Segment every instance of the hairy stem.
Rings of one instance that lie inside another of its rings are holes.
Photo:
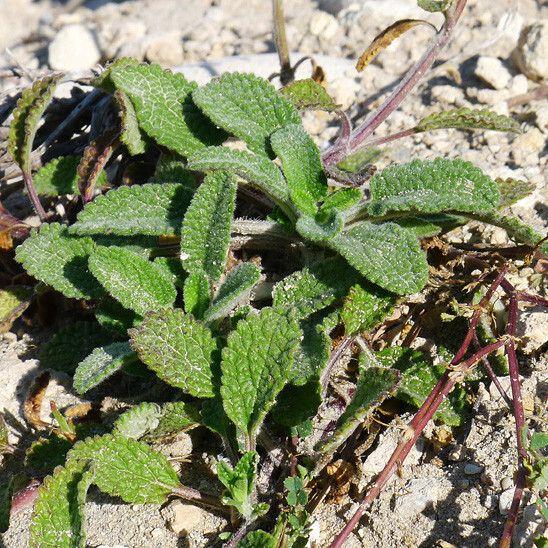
[[[45,222],[47,220],[47,216],[34,187],[32,176],[30,172],[23,172],[23,178],[25,185],[26,189],[32,204],[41,222]]]
[[[178,488],[172,489],[172,494],[177,496],[188,501],[198,503],[218,510],[222,509],[223,511],[227,509],[220,503],[219,498],[209,495],[205,494],[193,488],[185,486],[182,486]]]
[[[228,542],[223,545],[223,548],[235,548],[238,544],[245,536],[251,524],[251,521],[245,520],[240,526],[234,535],[230,539]]]
[[[283,0],[272,0],[272,6],[274,29],[274,40],[280,63],[280,71],[279,76],[281,85],[286,85],[292,81],[294,72],[291,67],[285,27],[285,22],[283,6]]]

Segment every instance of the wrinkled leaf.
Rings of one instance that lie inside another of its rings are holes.
[[[223,504],[235,507],[242,516],[248,518],[252,515],[253,509],[251,498],[256,477],[256,469],[258,458],[256,451],[251,451],[244,454],[234,468],[233,468],[221,459],[217,465],[217,476],[226,489],[222,498]]]
[[[119,302],[111,298],[105,298],[98,307],[95,312],[95,316],[100,325],[106,329],[124,336],[127,334],[127,330],[137,325],[143,318],[133,311],[123,307]],[[94,345],[97,346],[103,346],[103,343]],[[85,357],[83,355],[79,361]]]
[[[133,155],[143,154],[145,151],[146,143],[140,130],[135,110],[128,96],[118,89],[114,95],[120,109],[121,115],[122,131],[120,137],[123,144],[125,144],[130,154]]]
[[[323,86],[315,81],[311,78],[294,81],[283,87],[280,91],[294,106],[300,110],[320,110],[330,112],[340,110],[341,106],[335,103],[333,99],[327,92]]]
[[[481,129],[520,133],[520,127],[518,123],[508,116],[498,114],[495,112],[484,109],[472,109],[464,107],[462,108],[434,113],[421,120],[413,129],[417,132],[421,132],[445,128],[468,129]]]
[[[499,187],[500,197],[498,207],[501,208],[509,207],[517,202],[533,193],[535,189],[535,185],[526,181],[522,181],[511,178],[502,179],[498,177],[495,181]]]
[[[14,286],[4,289],[0,289],[0,334],[10,330],[13,323],[26,309],[29,305],[32,294],[32,289],[24,286]]]
[[[451,6],[455,0],[417,0],[418,6],[423,9],[430,12],[439,12],[448,10]]]
[[[46,438],[41,438],[33,442],[30,447],[26,452],[25,459],[25,466],[30,468],[35,473],[51,473],[56,466],[62,466],[65,462],[67,454],[74,444],[64,436],[62,436],[52,433]]]
[[[272,417],[274,421],[283,426],[290,427],[294,427],[315,416],[322,401],[322,388],[318,380],[314,380],[301,386],[296,386],[292,384],[286,385],[279,395],[276,403],[272,410]]]
[[[331,193],[323,201],[320,211],[327,211],[332,208],[335,208],[339,210],[345,210],[359,202],[362,199],[363,195],[361,190],[357,188],[344,188]]]
[[[306,321],[302,321],[300,325],[303,332],[303,337],[297,350],[291,371],[289,381],[294,385],[300,386],[314,379],[318,379],[328,362],[330,354],[332,343],[331,339],[328,334],[328,330],[324,325],[318,324],[317,320],[314,318]]]
[[[270,534],[262,530],[257,530],[249,533],[238,543],[237,548],[275,548],[276,544],[275,538]]]
[[[204,272],[197,271],[188,275],[184,283],[183,296],[185,311],[198,319],[203,319],[206,310],[210,304],[211,298],[211,294],[210,285],[207,277]]]
[[[335,209],[330,209],[324,214],[320,213],[314,218],[307,215],[300,216],[296,224],[296,230],[302,237],[313,242],[320,242],[329,240],[340,234],[344,226],[344,221],[340,213]]]

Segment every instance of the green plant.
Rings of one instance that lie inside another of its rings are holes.
[[[90,143],[78,165],[72,158],[53,159],[32,178],[29,159],[36,126],[60,78],[48,77],[25,92],[15,112],[9,147],[23,172],[27,189],[42,220],[49,220],[37,196],[78,190],[84,204],[73,223],[46,222],[17,247],[16,258],[30,275],[68,298],[83,300],[94,317],[60,332],[43,350],[42,365],[55,363],[74,376],[74,390],[84,395],[119,375],[144,378],[151,372],[173,388],[173,402],[143,402],[118,417],[112,431],[93,436],[74,427],[56,410],[57,430],[28,453],[62,454],[64,465],[56,468],[39,489],[30,535],[32,546],[84,546],[81,511],[90,484],[129,503],[162,503],[173,495],[213,507],[228,506],[238,513],[242,524],[227,546],[300,546],[309,534],[308,484],[389,396],[426,410],[415,422],[417,436],[432,416],[451,425],[461,424],[466,407],[465,389],[456,389],[447,401],[423,408],[443,388],[451,391],[444,367],[431,364],[423,355],[400,347],[375,353],[365,346],[360,355],[354,392],[328,439],[320,440],[283,482],[287,493],[280,503],[274,490],[260,496],[257,490],[257,466],[265,463],[260,439],[272,428],[294,437],[304,437],[326,394],[331,369],[356,336],[381,324],[404,296],[421,291],[428,282],[429,266],[420,240],[476,218],[502,227],[518,242],[546,254],[547,245],[540,234],[500,210],[531,190],[523,182],[494,180],[466,161],[438,158],[389,167],[373,175],[365,192],[369,163],[363,165],[363,151],[407,135],[442,128],[520,131],[513,119],[483,110],[461,109],[430,115],[408,131],[380,140],[368,137],[401,101],[448,40],[466,2],[419,2],[425,9],[443,11],[447,19],[427,55],[388,100],[364,125],[352,130],[343,112],[341,136],[324,155],[302,126],[299,109],[339,109],[315,80],[293,81],[279,91],[268,81],[250,74],[226,74],[201,87],[176,74],[126,58],[111,64],[92,84],[112,97],[121,117]],[[182,485],[172,463],[150,447],[156,441],[200,424],[222,439],[226,459],[217,462],[217,478],[226,490],[220,498]],[[117,153],[134,160],[148,153],[155,171],[146,183],[120,186],[96,195],[104,183],[106,164]],[[250,240],[268,261],[281,249],[286,258],[282,277],[262,302],[257,297],[272,279],[272,271],[238,253]],[[506,341],[493,343],[463,362],[470,338],[451,364],[468,368]],[[274,533],[249,530],[276,512]],[[332,353],[332,339],[338,328],[345,341]],[[227,144],[228,137],[239,139],[245,150]],[[334,179],[347,186],[329,184]]]

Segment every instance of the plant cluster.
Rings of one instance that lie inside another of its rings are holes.
[[[412,424],[413,434],[389,463],[389,475],[432,417],[449,425],[461,425],[467,405],[465,388],[455,385],[487,354],[509,343],[502,337],[465,357],[493,291],[488,291],[473,317],[469,334],[450,366],[434,365],[423,354],[400,346],[373,352],[359,336],[382,324],[405,296],[422,291],[429,282],[429,264],[421,242],[474,219],[500,226],[530,254],[548,252],[543,236],[502,210],[532,190],[525,182],[493,179],[471,164],[459,159],[416,160],[372,173],[372,147],[384,143],[369,136],[401,101],[448,40],[466,1],[418,1],[427,10],[444,12],[447,19],[428,52],[382,107],[355,130],[321,85],[312,79],[291,82],[280,89],[253,74],[229,73],[199,87],[178,74],[125,58],[112,63],[92,83],[104,99],[105,113],[81,156],[56,157],[33,174],[31,154],[38,123],[63,75],[47,76],[23,92],[13,115],[9,148],[23,175],[27,192],[44,224],[32,231],[3,215],[13,237],[29,236],[16,248],[16,259],[39,283],[31,290],[17,286],[4,293],[11,320],[49,288],[84,305],[87,319],[60,330],[41,352],[41,366],[72,373],[74,390],[83,396],[124,377],[135,383],[151,383],[152,374],[172,388],[170,401],[141,402],[119,416],[110,431],[52,409],[56,427],[27,450],[26,463],[51,473],[38,489],[30,532],[30,546],[74,547],[86,545],[82,514],[87,490],[92,485],[129,503],[163,503],[173,495],[215,508],[228,507],[238,516],[236,533],[227,539],[227,546],[301,546],[309,536],[310,488],[353,434],[365,425],[388,397],[420,408]],[[331,371],[356,337],[362,342],[354,390],[335,426],[305,455],[291,457],[291,466],[273,463],[268,441],[310,437],[314,418],[326,403]],[[225,489],[221,497],[182,484],[173,464],[153,447],[154,443],[199,425],[221,440],[224,454],[216,463],[216,476]],[[459,109],[432,114],[393,139],[440,128],[520,131],[513,119],[484,110]],[[339,140],[323,154],[302,125],[301,112],[308,109],[338,112],[342,122]],[[542,440],[534,435],[527,444],[525,463],[534,489],[546,491]],[[68,223],[49,217],[40,201],[79,193],[82,206]],[[360,66],[413,24],[408,22],[393,25],[361,56]],[[119,157],[132,184],[109,185],[104,169]],[[257,477],[276,466],[283,483],[259,494]],[[15,483],[10,481],[2,492],[9,503]],[[261,523],[275,525],[267,532],[257,528]]]

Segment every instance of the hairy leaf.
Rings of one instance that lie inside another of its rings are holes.
[[[500,198],[498,206],[500,208],[508,207],[533,193],[535,189],[535,185],[526,181],[522,181],[511,178],[502,179],[498,177],[495,181],[498,186],[500,194]]]
[[[352,266],[370,281],[389,291],[400,295],[404,295],[420,291],[424,286],[428,277],[428,264],[417,239],[412,232],[394,223],[385,223],[378,225],[367,223],[361,223],[329,240],[328,244],[342,255],[348,262]]]
[[[129,363],[135,361],[136,357],[128,342],[115,342],[103,347],[95,348],[92,353],[79,363],[74,375],[73,384],[74,388],[79,394],[83,394],[87,392],[121,369]]]
[[[359,202],[362,199],[363,195],[361,190],[357,188],[344,188],[331,193],[323,201],[320,211],[326,211],[332,208],[335,208],[339,210],[345,210]]]
[[[32,520],[30,527],[30,536],[29,547],[34,548],[85,548],[85,532],[83,526],[84,516],[83,516],[85,500],[88,489],[93,479],[93,470],[89,469],[86,460],[78,463],[56,468],[53,475],[46,478],[38,490],[38,497],[35,501]]]
[[[298,348],[290,374],[289,381],[292,385],[301,386],[307,383],[313,379],[318,379],[328,362],[331,350],[332,342],[324,325],[319,324],[314,318],[300,323],[303,333],[303,337]]]
[[[214,367],[214,355],[217,345],[210,332],[206,327],[189,315],[185,315],[181,309],[167,309],[161,312],[147,315],[140,326],[130,330],[131,341],[141,360],[165,382],[197,397],[214,397],[213,379]]]
[[[189,403],[179,401],[162,404],[159,422],[155,429],[146,434],[145,440],[150,440],[161,439],[173,436],[182,431],[188,430],[198,425],[201,421],[198,409]]]
[[[188,166],[192,169],[200,171],[211,170],[225,170],[237,175],[265,194],[275,203],[283,207],[283,204],[289,200],[289,192],[287,184],[279,168],[266,158],[244,151],[240,151],[224,147],[209,147],[190,157]]]
[[[181,259],[184,267],[189,273],[198,272],[204,272],[212,282],[217,280],[224,270],[230,239],[230,233],[237,185],[235,179],[230,175],[224,172],[218,172],[207,176],[195,194],[184,218],[181,235]]]
[[[314,215],[317,210],[317,202],[327,195],[327,181],[324,171],[319,149],[313,140],[304,129],[301,124],[288,124],[272,134],[271,139],[272,148],[281,161],[283,172],[288,184],[291,199],[299,210],[309,215]]]
[[[421,120],[413,129],[417,132],[421,132],[445,128],[468,129],[481,129],[520,133],[520,127],[518,123],[510,117],[485,109],[472,109],[464,107],[462,108],[434,113]]]
[[[41,438],[33,442],[26,452],[24,465],[31,469],[33,473],[51,473],[55,467],[63,465],[65,462],[67,453],[72,448],[73,443],[63,436],[52,433],[46,438]]]
[[[287,381],[301,335],[298,324],[294,319],[271,308],[263,308],[258,315],[251,315],[239,322],[235,330],[228,336],[227,345],[223,350],[221,367],[222,375],[221,393],[226,414],[241,431],[245,432],[249,439],[253,437],[273,404],[276,397]]]
[[[204,272],[197,271],[192,273],[185,279],[183,291],[183,295],[185,311],[198,319],[203,319],[206,310],[210,304],[211,298],[211,291],[208,279]]]
[[[341,106],[335,103],[323,86],[312,79],[312,78],[297,80],[283,87],[280,91],[294,106],[300,110],[320,110],[330,112],[340,110]]]
[[[448,230],[455,227],[466,223],[466,219],[457,215],[441,214],[428,215],[424,214],[419,216],[406,217],[395,219],[396,223],[401,226],[412,231],[417,238],[423,238],[433,236],[438,234],[444,230]]]
[[[122,186],[98,197],[90,203],[79,213],[77,222],[71,226],[70,231],[77,234],[88,234],[105,233],[119,235],[176,235],[180,233],[183,216],[193,195],[193,189],[190,185],[168,183],[164,184],[150,184],[127,186]]]
[[[276,130],[288,124],[301,122],[299,113],[291,103],[275,90],[272,84],[263,79],[252,74],[232,73],[225,73],[204,86],[197,89],[193,92],[193,99],[200,108],[215,124],[244,141],[252,151],[262,154],[270,155],[269,137]]]
[[[356,66],[357,72],[362,72],[381,51],[386,48],[397,38],[409,30],[419,25],[425,25],[437,31],[435,27],[427,21],[412,19],[403,19],[392,24],[375,37],[371,43],[358,59]]]
[[[370,215],[381,216],[390,211],[415,211],[427,213],[436,213],[451,210],[461,212],[473,212],[488,211],[497,207],[500,196],[496,183],[479,169],[470,163],[459,159],[453,160],[438,158],[432,161],[415,160],[407,164],[388,167],[372,177],[370,184],[372,200],[368,208]]]
[[[454,0],[417,0],[418,6],[423,9],[430,12],[439,12],[448,10],[451,5],[453,4]]]
[[[118,435],[107,434],[77,442],[68,455],[68,464],[77,461],[86,461],[91,462],[93,473],[93,481],[100,490],[114,496],[118,496],[128,503],[153,503],[160,504],[165,502],[167,496],[172,490],[181,487],[176,472],[165,456],[153,450],[146,444]]]
[[[276,539],[270,534],[262,530],[257,530],[249,533],[238,543],[237,548],[275,548],[276,544]]]
[[[161,406],[155,403],[142,402],[128,410],[118,417],[114,424],[113,434],[122,436],[138,440],[148,433],[156,429],[159,424],[161,413]]]
[[[95,245],[90,238],[80,238],[68,234],[67,228],[56,223],[42,225],[39,231],[33,231],[30,237],[17,248],[16,258],[24,267],[28,273],[70,298],[87,299],[100,298],[104,293],[103,288],[91,274],[88,268],[88,256],[95,250]]]
[[[339,234],[342,230],[344,226],[344,221],[340,213],[335,209],[330,209],[327,211],[317,214],[315,218],[305,215],[300,216],[296,224],[296,230],[302,237],[314,242],[320,242],[330,240]]]
[[[12,286],[5,289],[0,289],[0,334],[9,330],[16,319],[26,310],[29,305],[32,294],[32,289],[25,286]]]
[[[110,294],[125,307],[142,315],[149,311],[171,305],[176,299],[176,290],[172,280],[165,273],[163,269],[130,251],[120,248],[98,246],[89,258],[89,266],[90,270]]]
[[[100,325],[106,329],[122,335],[126,335],[129,328],[133,327],[139,323],[142,317],[131,310],[124,307],[117,301],[111,298],[105,298],[98,307],[95,312],[95,316]],[[102,346],[102,344],[98,344],[97,346]]]
[[[140,130],[135,110],[128,96],[120,90],[117,90],[114,95],[120,109],[122,126],[121,140],[126,146],[129,152],[132,156],[145,153],[146,143]]]
[[[293,310],[298,319],[304,319],[312,314],[325,308],[347,294],[348,290],[362,278],[356,270],[350,267],[338,257],[332,257],[307,267],[288,276],[276,284],[273,291],[273,306],[278,309]]]
[[[129,97],[133,105],[141,129],[159,144],[186,157],[205,145],[220,144],[225,138],[224,133],[216,129],[202,114],[192,101],[191,94],[197,84],[188,82],[182,74],[174,74],[156,65],[125,64],[110,67],[108,77],[110,82]]]
[[[210,322],[226,316],[237,306],[247,299],[253,287],[260,279],[260,270],[255,264],[248,262],[239,264],[228,273],[226,279],[219,289],[214,299],[204,315],[204,321]]]
[[[162,153],[156,165],[156,168],[153,176],[149,179],[148,183],[177,183],[182,185],[194,192],[198,185],[194,176],[190,170],[189,171],[178,156],[169,154]]]
[[[54,74],[35,81],[31,87],[23,90],[15,108],[13,112],[13,118],[10,128],[8,142],[8,151],[23,172],[30,173],[30,154],[40,118],[50,102],[59,81],[63,76],[62,74]]]
[[[292,384],[286,385],[279,395],[276,403],[272,410],[272,416],[275,422],[283,426],[290,427],[294,427],[315,416],[322,401],[322,388],[318,380],[313,380],[301,386],[296,386]]]
[[[251,451],[244,454],[234,468],[233,468],[221,459],[217,464],[217,474],[220,481],[226,488],[222,498],[223,504],[235,507],[242,516],[248,518],[252,515],[253,509],[251,498],[256,477],[256,469],[258,457],[256,451]]]

